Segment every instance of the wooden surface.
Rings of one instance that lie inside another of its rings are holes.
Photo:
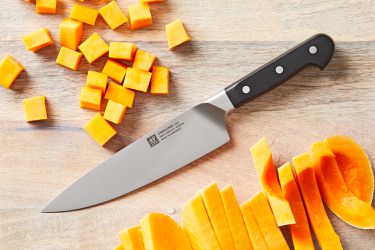
[[[240,201],[246,200],[260,188],[247,149],[263,135],[270,141],[276,163],[281,164],[290,160],[292,156],[307,150],[310,143],[330,135],[341,133],[352,136],[364,147],[373,163],[375,158],[375,6],[373,1],[299,1],[244,0],[176,1],[168,0],[161,4],[152,5],[154,24],[151,28],[130,32],[126,24],[115,31],[110,30],[99,17],[96,27],[85,26],[85,39],[95,30],[107,41],[135,41],[141,49],[154,53],[159,59],[158,64],[170,67],[172,72],[171,93],[169,97],[153,96],[137,93],[134,108],[128,111],[124,123],[117,127],[120,134],[104,148],[99,147],[83,130],[82,126],[95,113],[79,108],[78,98],[81,86],[85,83],[87,69],[101,70],[105,59],[90,65],[83,59],[77,73],[54,64],[60,45],[52,46],[34,54],[24,49],[21,36],[42,26],[49,28],[54,38],[58,42],[58,23],[69,14],[73,1],[59,0],[57,15],[36,15],[33,5],[20,0],[0,1],[0,58],[11,52],[26,68],[14,85],[13,90],[0,89],[0,249],[110,249],[118,243],[117,232],[136,223],[149,211],[162,211],[179,220],[181,205],[201,187],[214,180],[221,186],[232,182]],[[228,116],[228,126],[232,140],[220,149],[167,177],[132,194],[93,208],[70,213],[46,214],[39,213],[57,194],[91,168],[154,127],[205,99],[215,92],[303,40],[317,32],[325,32],[334,38],[337,48],[335,56],[324,72],[310,67],[275,90],[237,110]],[[339,234],[345,249],[372,249],[375,244],[375,231],[360,230],[347,225],[329,212],[332,223]],[[24,121],[22,99],[36,95],[47,95],[49,121],[29,124]],[[164,25],[180,17],[194,40],[173,52],[167,49]],[[135,0],[119,0],[119,5],[124,9]]]

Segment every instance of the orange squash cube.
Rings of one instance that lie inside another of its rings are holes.
[[[41,28],[22,37],[22,38],[25,45],[26,49],[31,51],[34,52],[51,45],[55,43],[53,41],[49,31],[45,28]]]
[[[13,83],[19,75],[24,69],[25,68],[10,55],[8,55],[1,61],[0,66],[0,84],[4,86],[6,88],[10,88]]]
[[[66,67],[75,71],[78,69],[78,66],[82,57],[82,53],[63,47],[61,47],[60,51],[57,58],[56,63],[62,66]]]
[[[89,70],[87,75],[86,86],[92,88],[99,89],[103,92],[101,93],[104,94],[106,89],[107,83],[107,75],[103,73],[92,71]]]
[[[115,247],[114,250],[124,250],[123,246],[121,245],[119,245]]]
[[[168,95],[169,93],[169,69],[165,67],[154,66],[153,68],[151,82],[151,94],[164,94]]]
[[[127,17],[125,15],[116,2],[117,1],[113,1],[99,9],[99,12],[106,24],[113,30],[120,26],[128,21]]]
[[[151,26],[152,24],[152,18],[150,10],[148,4],[144,3],[140,3],[138,4],[132,5],[128,7],[128,13],[130,24],[131,31],[132,30],[139,29],[144,27]]]
[[[90,64],[98,59],[109,51],[109,48],[105,41],[96,33],[94,33],[88,38],[80,45],[79,46],[80,51],[81,51],[87,60]]]
[[[104,116],[105,119],[112,122],[116,124],[120,124],[122,121],[125,115],[126,111],[126,107],[123,105],[119,103],[109,100],[106,107],[105,111]]]
[[[109,82],[104,98],[121,104],[127,107],[131,108],[133,104],[135,93],[135,92],[113,82]]]
[[[166,25],[166,30],[168,43],[169,49],[172,49],[177,46],[181,44],[191,40],[191,39],[186,32],[182,22],[179,19],[175,21]]]
[[[138,49],[136,53],[135,58],[133,64],[133,68],[139,69],[145,71],[150,71],[150,70],[152,66],[155,61],[156,57],[153,55],[144,51]]]
[[[40,120],[46,120],[47,118],[46,105],[46,100],[45,96],[39,96],[30,98],[23,100],[23,104],[25,112],[25,117],[27,122],[35,121]]]
[[[98,10],[82,5],[78,4],[74,4],[73,8],[70,14],[70,18],[77,20],[90,25],[95,25],[98,14],[99,13]]]
[[[148,87],[151,79],[152,73],[145,71],[133,68],[128,68],[124,83],[124,87],[144,92],[147,92]]]
[[[133,61],[134,59],[135,54],[137,50],[137,48],[135,44],[134,43],[118,42],[110,42],[109,51],[109,58],[118,59],[122,60]]]
[[[61,22],[59,26],[60,34],[60,42],[61,46],[74,50],[77,50],[78,46],[80,43],[82,39],[83,35],[83,23],[72,19],[66,18]]]
[[[80,100],[80,107],[83,108],[95,110],[101,110],[101,105],[102,93],[100,89],[97,89],[89,87],[84,87],[81,89]]]
[[[114,136],[117,134],[116,130],[112,128],[112,127],[103,117],[100,113],[97,113],[93,118],[84,125],[84,128],[89,134],[98,144],[102,146],[107,142]]]
[[[102,72],[106,74],[112,79],[120,83],[122,83],[123,80],[127,71],[127,66],[125,65],[110,59],[108,59],[102,71]]]
[[[36,0],[36,13],[41,14],[52,14],[56,13],[56,10],[57,0]]]

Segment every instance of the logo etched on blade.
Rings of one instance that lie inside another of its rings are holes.
[[[154,133],[153,135],[147,138],[147,140],[150,146],[153,147],[157,145],[158,143],[159,145],[159,141],[156,135]]]

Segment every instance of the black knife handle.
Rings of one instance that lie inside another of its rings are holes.
[[[328,35],[322,34],[317,34],[281,55],[270,62],[230,85],[225,89],[226,93],[233,105],[233,106],[237,108],[263,94],[278,86],[289,79],[309,65],[314,65],[322,69],[326,67],[332,58],[334,51],[334,42]]]

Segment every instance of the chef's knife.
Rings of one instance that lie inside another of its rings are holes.
[[[216,149],[229,141],[225,120],[227,113],[278,86],[309,65],[313,65],[323,69],[331,60],[334,50],[333,40],[325,34],[317,34],[291,49],[270,62],[227,87],[206,101],[190,109],[124,148],[79,179],[54,199],[42,212],[60,212],[81,209],[105,202],[123,195],[135,190],[173,172]]]

